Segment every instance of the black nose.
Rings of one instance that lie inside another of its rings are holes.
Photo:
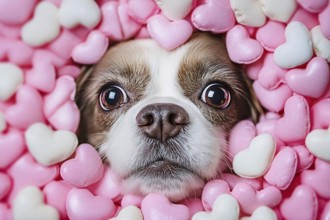
[[[164,103],[155,104],[149,105],[143,108],[138,114],[136,118],[137,124],[142,132],[148,137],[159,140],[159,141],[164,142],[171,138],[177,136],[185,125],[189,124],[189,116],[187,112],[183,108],[179,106],[174,104]]]

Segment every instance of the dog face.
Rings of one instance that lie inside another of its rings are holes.
[[[226,166],[227,134],[237,121],[251,116],[255,117],[257,110],[251,97],[250,89],[246,79],[238,67],[229,60],[222,37],[198,33],[193,36],[189,42],[173,51],[168,51],[160,47],[151,39],[129,41],[118,44],[112,47],[98,64],[83,73],[78,82],[77,97],[77,102],[81,110],[81,118],[80,137],[97,147],[111,165],[113,169],[123,181],[124,190],[144,194],[152,192],[159,192],[164,194],[174,201],[199,193],[203,187],[205,182],[218,176],[222,169]]]

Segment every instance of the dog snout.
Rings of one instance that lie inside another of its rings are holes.
[[[169,139],[174,137],[178,135],[184,126],[188,125],[190,121],[188,113],[181,107],[175,104],[165,103],[159,103],[155,104],[151,104],[143,108],[138,114],[136,118],[136,121],[139,128],[147,137],[161,141],[163,143]]]

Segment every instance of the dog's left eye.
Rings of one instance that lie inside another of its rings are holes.
[[[124,104],[128,102],[128,97],[124,89],[118,86],[112,85],[111,85],[102,90],[99,96],[99,103],[102,109],[106,111],[109,111],[120,107]]]
[[[229,106],[229,105],[231,101],[231,95],[229,90],[223,85],[219,83],[212,83],[205,87],[201,95],[201,100],[208,105],[215,108],[219,109],[223,109]]]

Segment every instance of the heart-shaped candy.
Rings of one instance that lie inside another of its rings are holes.
[[[243,217],[239,219],[241,220],[276,220],[278,219],[276,213],[270,208],[266,206],[261,206],[254,211],[250,217]]]
[[[202,193],[202,202],[203,206],[206,211],[211,211],[212,209],[212,207],[215,201],[218,197],[219,196],[223,194],[228,194],[230,193],[230,189],[228,184],[226,181],[218,179],[216,179],[208,182],[205,186]]]
[[[240,208],[238,203],[236,199],[230,195],[228,194],[223,194],[218,197],[214,203],[214,204],[210,213],[206,212],[199,212],[195,214],[192,218],[192,220],[210,220],[227,219],[231,220],[238,219],[240,212]]]
[[[27,66],[31,65],[31,63],[34,51],[32,48],[25,43],[20,40],[17,40],[9,38],[1,38],[0,40],[0,58],[5,55],[12,64],[15,64],[21,66]]]
[[[137,207],[141,207],[141,204],[144,198],[143,196],[135,194],[126,194],[122,196],[121,203],[120,201],[121,207],[123,207],[132,206],[132,205]]]
[[[104,170],[104,166],[98,153],[91,145],[87,144],[81,144],[77,149],[75,158],[65,161],[61,166],[60,173],[62,178],[67,182],[72,185],[76,187],[86,187],[91,185],[97,182],[102,178]]]
[[[299,145],[294,147],[293,148],[297,155],[298,162],[297,165],[297,169],[296,173],[299,173],[309,168],[314,162],[314,158],[313,156],[304,145]]]
[[[285,32],[286,42],[278,47],[276,49],[274,53],[274,59],[276,64],[283,68],[292,68],[303,64],[310,60],[313,55],[313,51],[311,35],[310,35],[309,31],[303,23],[296,21],[291,21],[286,27]]]
[[[116,217],[110,219],[113,220],[143,220],[143,216],[141,210],[135,206],[128,206],[120,210],[120,211]]]
[[[54,89],[56,76],[56,71],[55,66],[43,60],[39,60],[41,61],[36,62],[31,70],[27,71],[26,76],[26,83],[41,91],[47,93],[51,92]]]
[[[229,186],[232,190],[238,183],[242,182],[250,184],[251,186],[257,190],[260,190],[261,188],[262,183],[261,180],[262,180],[261,178],[257,178],[253,179],[241,177],[234,174],[228,173],[223,173],[221,178],[228,183]]]
[[[168,50],[172,50],[176,48],[186,42],[190,37],[192,35],[193,29],[191,25],[188,21],[184,20],[169,21],[165,16],[161,15],[155,15],[148,19],[147,28],[149,33],[152,38],[156,40],[158,44]]]
[[[183,0],[179,1],[175,0],[156,0],[156,2],[164,15],[171,20],[179,20],[185,18],[188,14],[192,8],[194,0]]]
[[[19,86],[23,83],[23,71],[17,66],[13,64],[4,62],[0,62],[0,72],[1,76],[0,87],[0,100],[5,101],[9,99],[15,92]]]
[[[324,98],[326,99],[322,99],[318,102],[313,105],[311,109],[312,126],[312,130],[317,129],[326,129],[329,127],[330,123],[330,111],[327,110],[330,109],[330,98]]]
[[[9,176],[2,172],[0,172],[0,200],[2,200],[9,192],[11,188],[11,178],[10,180]]]
[[[67,212],[69,219],[76,220],[80,220],[84,219],[86,220],[90,219],[97,220],[102,220],[111,218],[115,214],[116,208],[112,200],[99,196],[94,196],[91,192],[86,189],[80,189],[74,188],[68,193],[66,202],[66,206]]]
[[[130,0],[129,2],[128,0],[129,16],[133,18],[139,22],[143,24],[147,22],[147,19],[157,12],[158,8],[156,2],[153,0]]]
[[[305,140],[305,142],[306,146],[311,153],[315,156],[319,158],[328,162],[330,162],[330,129],[325,130],[321,129],[315,129],[308,134]]]
[[[262,55],[264,50],[260,43],[256,40],[250,38],[248,31],[244,26],[240,25],[237,25],[227,32],[226,39],[227,48],[229,56],[231,60],[237,63],[244,64],[249,64],[254,62],[258,60]]]
[[[44,204],[44,200],[42,192],[36,187],[32,186],[28,186],[20,191],[15,199],[13,207],[13,213],[14,219],[20,220],[33,219],[41,219],[58,220],[60,217],[56,209],[50,206]]]
[[[70,157],[75,150],[78,144],[78,140],[75,134],[69,131],[61,130],[55,132],[49,127],[42,123],[37,123],[32,125],[26,130],[25,134],[25,138],[27,146],[30,152],[38,162],[46,166],[52,165],[63,161]]]
[[[330,76],[330,72],[329,65],[324,59],[319,57],[315,57],[310,61],[305,69],[293,69],[288,72],[285,77],[286,81],[288,85],[292,90],[298,94],[313,98],[319,98],[325,91],[328,85]]]
[[[33,19],[26,23],[22,28],[21,32],[22,40],[29,45],[37,47],[45,44],[55,39],[60,33],[60,25],[58,17],[58,9],[52,2],[44,1],[39,3],[35,9],[34,15]]]
[[[12,0],[10,1],[5,1],[1,2],[0,7],[0,23],[2,23],[10,25],[19,25],[25,22],[30,16],[36,3],[37,3],[37,0]],[[19,5],[21,7],[16,7]]]
[[[275,141],[271,135],[266,133],[267,134],[261,134],[252,139],[247,149],[241,151],[235,155],[233,162],[233,169],[237,175],[244,177],[250,178],[254,178],[262,176],[266,172],[269,167],[271,163],[275,153],[276,147]]]
[[[296,10],[297,5],[295,0],[259,0],[262,9],[266,16],[273,20],[281,22],[287,22],[290,18],[295,10]]]
[[[184,205],[178,204],[174,204],[169,201],[168,198],[161,194],[151,193],[146,196],[142,202],[141,207],[142,213],[143,211],[144,220],[164,219],[173,220],[188,220],[189,218],[189,212],[188,208]]]
[[[101,18],[101,14],[100,9],[97,4],[94,0],[63,0],[60,6],[59,11],[59,19],[62,26],[68,28],[73,28],[79,26],[77,25],[82,25],[86,27],[86,28],[93,29],[99,22]]]
[[[233,12],[230,6],[229,0],[209,0],[204,4],[200,5],[196,8],[194,10],[191,17],[192,22],[195,27],[200,30],[205,31],[210,31],[214,33],[222,33],[227,31],[232,28],[235,24],[235,17]]]
[[[330,40],[325,37],[322,32],[320,26],[315,26],[311,31],[312,39],[313,43],[314,51],[316,55],[323,58],[327,60],[327,62],[330,62]]]
[[[266,17],[262,10],[260,5],[259,0],[247,0],[243,1],[237,0],[230,0],[230,3],[233,10],[235,14],[237,22],[239,23],[247,26],[256,27],[260,27],[264,25],[266,21]]]
[[[4,113],[0,111],[0,133],[2,133],[6,128],[7,127],[5,118]]]
[[[281,23],[275,21],[269,20],[265,25],[259,28],[258,29],[256,33],[256,38],[262,45],[266,50],[273,52],[276,48],[277,47],[285,42],[285,37],[284,33],[285,29],[285,25]]]
[[[312,1],[306,0],[297,0],[297,1],[301,7],[302,7],[306,10],[313,13],[318,13],[322,11],[327,5],[328,4],[328,0],[316,0]]]

